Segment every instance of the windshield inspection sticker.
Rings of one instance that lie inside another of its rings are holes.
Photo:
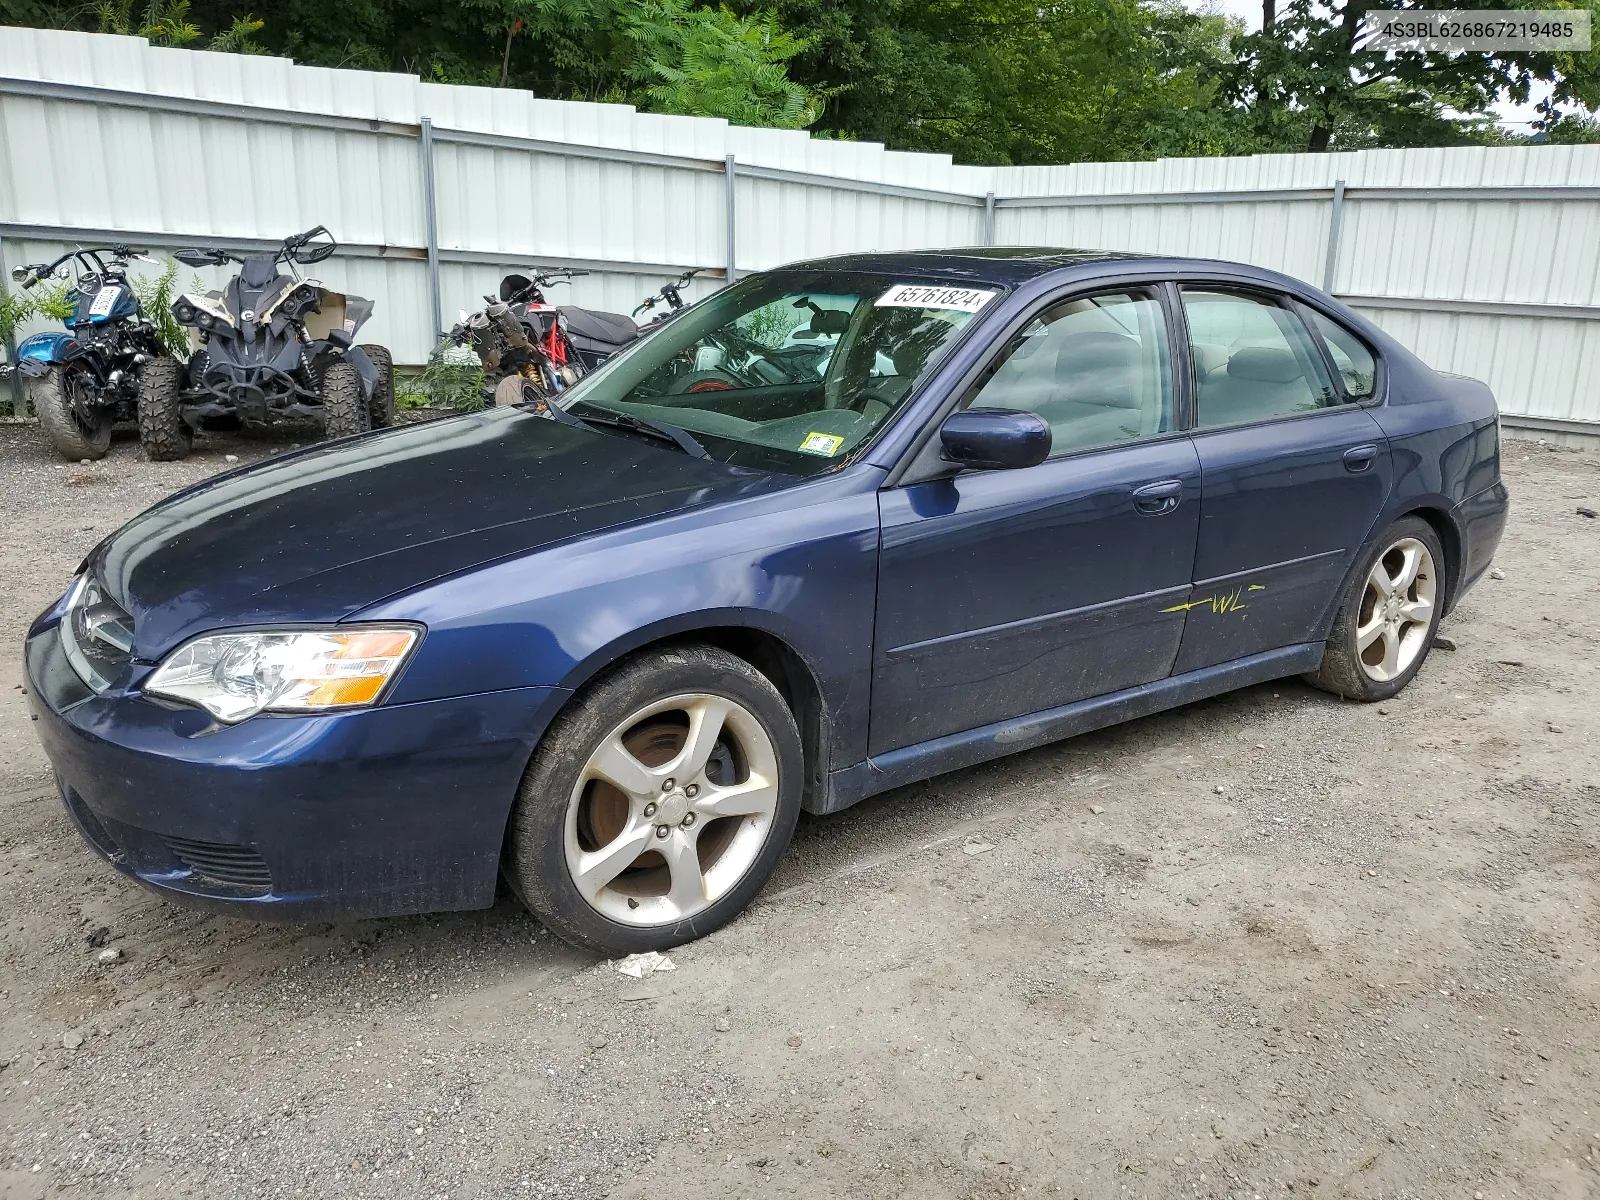
[[[808,432],[799,448],[803,452],[827,456],[832,456],[837,453],[844,440],[842,436],[835,435],[819,432]]]
[[[962,287],[938,285],[900,284],[889,288],[875,303],[880,307],[913,307],[951,310],[972,313],[977,311],[996,296],[995,291]]]

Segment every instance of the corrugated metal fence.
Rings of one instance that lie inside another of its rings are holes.
[[[640,114],[626,106],[540,100],[525,92],[428,84],[407,76],[295,66],[287,61],[151,48],[141,39],[0,27],[0,262],[38,261],[73,243],[116,239],[168,250],[195,243],[253,249],[315,224],[327,224],[344,247],[319,273],[330,284],[378,301],[367,336],[392,346],[400,363],[424,362],[438,329],[495,287],[503,269],[534,263],[590,268],[570,289],[572,302],[622,312],[685,267],[709,268],[698,296],[731,274],[836,251],[1001,243],[1107,247],[1211,256],[1258,263],[1320,284],[1375,319],[1436,367],[1488,380],[1506,412],[1553,431],[1600,432],[1600,164],[1600,146],[1388,151],[1048,167],[962,168],[945,157],[729,125],[721,120]]]

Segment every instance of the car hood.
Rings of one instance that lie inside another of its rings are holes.
[[[471,567],[615,526],[785,486],[790,478],[697,459],[647,441],[563,425],[518,409],[503,409],[310,448],[202,482],[162,501],[121,528],[93,551],[88,565],[135,621],[134,657],[151,662],[189,636],[208,629],[283,622],[336,622],[384,598]]]

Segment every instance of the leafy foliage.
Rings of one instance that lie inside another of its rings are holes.
[[[1491,104],[1545,94],[1533,140],[1559,142],[1595,138],[1590,111],[1600,106],[1600,54],[1380,55],[1354,49],[1353,30],[1378,0],[1279,0],[1270,27],[1251,35],[1229,17],[1189,10],[1180,0],[341,0],[253,0],[248,11],[235,0],[0,0],[0,22],[137,32],[160,44],[282,54],[313,65],[407,72],[438,82],[525,88],[545,97],[631,103],[649,111],[702,115],[953,155],[973,163],[1056,163],[1316,149],[1527,141],[1494,126]],[[1579,6],[1600,14],[1600,0],[1483,0],[1486,7]]]
[[[25,292],[12,292],[8,290],[0,290],[0,346],[13,344],[18,328],[36,313],[36,305],[32,296]]]
[[[820,93],[788,78],[787,63],[807,48],[805,42],[785,32],[770,13],[759,12],[745,19],[722,7],[690,10],[682,15],[684,26],[674,62],[650,61],[650,68],[661,81],[648,89],[656,109],[672,113],[721,116],[736,124],[792,129],[808,128],[821,114],[823,98]]]
[[[464,352],[446,339],[433,352],[426,367],[409,385],[409,394],[424,396],[431,406],[449,408],[462,413],[479,411],[486,407],[485,397],[486,378],[480,362],[468,351]]]
[[[178,265],[174,260],[169,260],[158,277],[129,275],[128,282],[138,299],[144,316],[151,321],[158,341],[167,354],[182,361],[188,358],[190,350],[188,331],[178,323],[170,310],[174,299]]]
[[[1234,62],[1218,74],[1222,96],[1243,111],[1253,137],[1267,146],[1315,151],[1383,146],[1431,146],[1500,140],[1486,114],[1499,97],[1526,104],[1538,84],[1550,85],[1551,94],[1539,104],[1541,131],[1560,124],[1562,106],[1600,103],[1600,78],[1592,56],[1526,52],[1438,54],[1406,51],[1385,53],[1357,48],[1357,34],[1363,14],[1382,7],[1372,0],[1289,0],[1268,30],[1233,40]],[[1518,5],[1485,0],[1484,8],[1515,9]],[[1585,1],[1599,13],[1600,3]]]

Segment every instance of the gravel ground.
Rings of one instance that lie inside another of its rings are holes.
[[[1578,1197],[1600,1194],[1600,700],[1592,614],[1600,604],[1600,524],[1574,510],[1600,507],[1600,456],[1512,443],[1506,470],[1515,508],[1498,565],[1444,628],[1459,649],[1437,652],[1406,694],[1380,707],[1344,704],[1293,681],[1263,686],[904,789],[832,818],[805,821],[778,877],[751,911],[722,932],[671,954],[677,970],[636,981],[553,940],[508,900],[483,913],[307,927],[264,926],[177,910],[103,867],[67,826],[17,690],[22,632],[99,537],[167,491],[288,442],[209,435],[185,464],[146,464],[126,439],[96,466],[57,465],[28,426],[0,425],[0,656],[0,1196],[789,1197],[1233,1196]]]

